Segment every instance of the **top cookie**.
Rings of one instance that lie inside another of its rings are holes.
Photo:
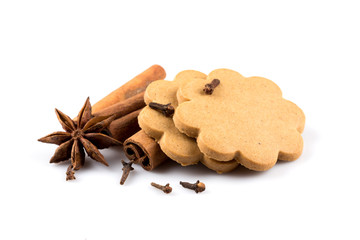
[[[191,138],[180,132],[176,128],[171,117],[166,117],[161,113],[152,109],[148,105],[140,113],[138,118],[140,127],[149,135],[157,140],[164,153],[172,159],[184,166],[198,163],[200,161],[209,168],[218,172],[221,173],[230,171],[237,167],[238,163],[234,160],[225,162],[221,162],[205,157],[200,151],[194,138]],[[205,79],[206,75],[198,71],[186,70],[188,71],[183,71],[176,75],[175,79],[172,81],[161,80],[151,83],[147,88],[145,94],[145,101],[147,105],[151,102],[154,102],[162,104],[166,104],[170,103],[176,110],[178,103],[176,93],[179,87],[186,84],[194,79]]]
[[[176,127],[182,132],[191,137],[197,138],[198,148],[208,157],[223,161],[235,159],[244,166],[252,170],[263,171],[272,167],[279,160],[291,161],[300,157],[303,147],[303,141],[301,136],[305,123],[305,116],[301,109],[293,103],[282,98],[282,93],[279,87],[270,80],[260,77],[252,77],[246,78],[234,71],[227,69],[218,69],[210,73],[207,78],[194,80],[181,87],[177,93],[179,104],[173,118]],[[211,95],[205,94],[203,90],[205,85],[214,79],[219,79],[220,83]]]

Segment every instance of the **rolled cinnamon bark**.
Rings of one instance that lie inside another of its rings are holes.
[[[146,105],[144,101],[144,92],[142,92],[125,100],[112,105],[104,109],[99,109],[96,112],[92,111],[93,116],[103,116],[116,115],[115,119],[121,118],[122,117],[126,115],[139,109],[141,109]]]
[[[150,171],[152,170],[169,158],[162,151],[156,141],[144,133],[143,129],[129,138],[124,142],[124,150],[125,154],[128,158],[136,163],[140,164],[144,169]]]
[[[139,109],[126,115],[113,121],[108,128],[111,134],[111,136],[122,143],[128,138],[140,130],[140,127],[139,127],[137,118],[141,110],[142,109]]]
[[[165,70],[161,66],[157,65],[154,65],[149,68],[135,77],[131,80],[112,92],[92,106],[93,113],[97,112],[119,102],[129,98],[136,95],[141,92],[144,92],[147,86],[152,82],[156,80],[161,80],[165,78],[166,74]]]

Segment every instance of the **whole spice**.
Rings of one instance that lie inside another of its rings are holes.
[[[140,130],[132,136],[127,139],[124,143],[124,151],[127,158],[142,166],[146,170],[150,171],[154,169],[169,158],[162,152],[158,143],[154,139],[150,137],[142,130]]]
[[[171,104],[171,103],[166,104],[162,104],[154,102],[150,102],[152,103],[149,103],[149,107],[160,112],[167,117],[171,117],[174,113],[175,109],[174,108]]]
[[[121,143],[115,139],[102,133],[102,131],[109,126],[114,119],[115,115],[109,116],[103,116],[93,117],[91,114],[91,105],[88,97],[86,101],[75,121],[60,111],[56,109],[55,110],[57,117],[65,132],[55,132],[37,140],[46,143],[50,143],[59,145],[49,163],[57,163],[65,161],[71,158],[71,163],[66,174],[67,175],[66,180],[75,180],[74,171],[78,170],[85,164],[85,154],[84,149],[91,158],[107,166],[108,164],[103,156],[98,149],[107,148],[114,145],[120,145]]]
[[[75,173],[73,169],[72,165],[69,165],[66,172],[66,181],[70,180],[74,180],[76,179],[74,175]]]
[[[202,192],[205,190],[205,184],[201,182],[198,180],[196,183],[192,184],[188,182],[184,182],[180,181],[180,184],[185,188],[187,188],[193,190],[197,193]]]
[[[123,160],[122,159],[123,169],[122,167],[123,173],[123,174],[121,178],[120,184],[123,185],[125,182],[130,172],[131,171],[135,169],[132,167],[133,161],[127,162],[126,162]]]
[[[211,95],[216,87],[220,84],[220,80],[218,79],[213,79],[211,83],[206,84],[203,90],[205,93],[206,94]]]
[[[93,116],[107,116],[115,114],[115,119],[117,119],[129,114],[130,113],[135,111],[141,109],[146,106],[145,102],[144,101],[144,92],[141,92],[141,93],[114,104],[106,108],[95,111],[97,112],[92,111]]]
[[[165,186],[162,186],[162,185],[152,182],[151,185],[152,186],[163,191],[164,193],[168,194],[172,192],[172,188],[170,186],[168,182]]]
[[[142,109],[139,109],[113,121],[108,128],[111,134],[111,136],[117,140],[122,143],[128,138],[141,129],[139,127],[137,118],[141,110]]]
[[[93,112],[95,113],[112,105],[125,100],[140,93],[145,91],[146,87],[152,82],[157,80],[161,80],[165,78],[166,74],[165,70],[161,66],[157,65],[154,65],[149,68],[132,79],[117,89],[115,90],[99,101],[93,106]]]

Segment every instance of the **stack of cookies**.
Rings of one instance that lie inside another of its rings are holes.
[[[247,78],[235,71],[227,69],[218,69],[213,71],[208,75],[197,71],[189,70],[178,73],[173,81],[161,80],[153,82],[148,86],[144,95],[146,106],[140,113],[138,118],[139,124],[143,131],[158,142],[162,151],[171,159],[184,166],[196,164],[200,162],[210,169],[220,173],[228,172],[234,169],[240,164],[249,169],[259,171],[269,170],[278,160],[291,161],[296,160],[301,155],[303,147],[303,140],[301,136],[305,123],[305,117],[303,111],[295,104],[282,98],[282,93],[280,89],[273,81],[260,77],[251,77]],[[164,105],[175,112],[168,114],[151,106],[155,104]]]

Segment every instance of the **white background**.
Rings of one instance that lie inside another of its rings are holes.
[[[360,16],[357,1],[113,1],[9,1],[0,1],[1,158],[0,239],[129,239],[133,238],[162,239],[359,239],[360,206],[359,190],[360,150],[360,86]],[[261,76],[271,79],[281,87],[285,97],[299,105],[306,114],[306,126],[303,135],[305,146],[302,156],[295,162],[278,164],[269,171],[258,173],[240,168],[229,174],[218,175],[202,166],[182,167],[174,163],[169,163],[152,172],[146,172],[137,165],[124,186],[119,185],[123,155],[120,149],[101,150],[110,164],[108,168],[87,158],[86,166],[76,173],[77,180],[65,182],[67,164],[55,165],[47,163],[57,146],[37,142],[38,138],[61,129],[54,112],[55,107],[72,117],[76,116],[88,95],[94,103],[153,64],[160,64],[165,68],[169,81],[181,70],[193,69],[208,73],[213,69],[225,67],[236,70],[245,76]],[[198,179],[206,183],[208,190],[198,195],[178,185],[179,180],[192,182]],[[150,186],[151,181],[173,185],[173,193],[166,195]]]

